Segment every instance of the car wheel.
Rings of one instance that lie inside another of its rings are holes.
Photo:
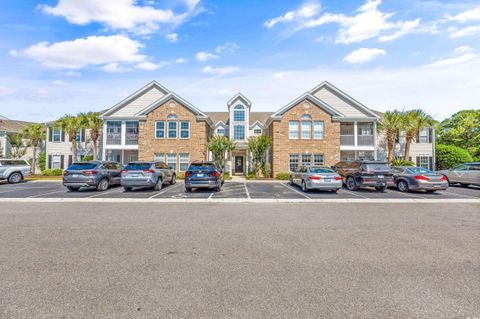
[[[8,178],[8,182],[11,184],[15,184],[21,182],[23,178],[22,174],[17,172],[13,172]]]
[[[346,181],[346,183],[347,189],[352,191],[354,190],[358,190],[358,186],[357,188],[355,181],[353,177],[348,177]]]
[[[190,187],[186,187],[185,190],[187,193],[191,192],[192,190],[192,188]]]
[[[307,186],[305,181],[302,181],[301,186],[302,191],[304,192],[308,192],[309,190]]]
[[[124,187],[124,191],[128,192],[132,191],[132,187]]]
[[[435,190],[426,190],[428,194],[429,193],[434,193],[437,191]]]
[[[109,187],[109,182],[107,178],[102,178],[97,185],[96,189],[99,191],[106,191]]]
[[[289,184],[293,186],[294,184],[293,178],[291,175],[289,179]]]
[[[469,185],[470,184],[461,183],[461,185],[460,183],[461,187],[468,187]]]
[[[71,186],[67,186],[67,189],[70,191],[77,191],[81,188],[79,187]]]
[[[170,184],[172,185],[176,183],[176,176],[174,173],[171,179]]]
[[[338,191],[338,189],[337,189],[330,190],[334,193],[337,193]]]
[[[160,177],[157,181],[157,182],[154,187],[155,192],[156,191],[160,191],[162,189],[163,183],[162,179]]]
[[[382,192],[384,192],[386,188],[386,186],[378,186],[374,188],[377,189],[375,190]]]
[[[397,184],[397,189],[401,192],[407,192],[409,191],[409,187],[407,182],[403,180],[400,180]]]

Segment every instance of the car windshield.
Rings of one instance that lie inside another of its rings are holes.
[[[123,169],[128,170],[146,170],[150,169],[151,164],[149,163],[130,163]]]
[[[23,165],[28,165],[22,160],[0,160],[0,165],[5,166]]]
[[[191,171],[215,171],[214,166],[213,164],[209,164],[204,163],[200,164],[191,164],[188,170]]]
[[[312,173],[334,173],[335,171],[331,169],[320,167],[312,167],[308,170]]]
[[[385,163],[364,163],[362,166],[363,170],[370,171],[389,171],[390,169],[389,165]]]
[[[409,167],[407,170],[412,173],[415,174],[427,174],[434,173],[430,170],[425,168],[419,167]]]
[[[98,165],[95,163],[91,163],[85,162],[87,163],[74,163],[70,165],[67,169],[68,170],[87,170],[95,168]]]

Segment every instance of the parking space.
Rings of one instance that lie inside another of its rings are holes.
[[[463,187],[451,186],[447,191],[437,191],[436,193],[416,192],[403,193],[393,189],[388,189],[384,192],[378,192],[373,189],[363,189],[356,191],[350,191],[344,188],[335,193],[324,191],[311,191],[307,193],[302,192],[299,187],[290,185],[286,182],[282,181],[258,182],[254,181],[238,182],[226,182],[220,193],[207,189],[195,189],[190,193],[185,192],[183,181],[179,181],[174,185],[165,185],[161,192],[142,188],[127,192],[121,187],[112,187],[104,192],[98,192],[93,189],[82,189],[76,192],[69,191],[59,182],[39,182],[26,182],[18,184],[0,184],[0,198],[134,198],[147,199],[151,198],[168,199],[287,199],[400,199],[480,199],[480,187]]]

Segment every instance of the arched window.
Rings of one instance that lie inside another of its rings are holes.
[[[169,116],[168,114],[168,119],[171,120],[176,120],[177,118],[178,117],[174,114],[170,114]]]
[[[241,121],[245,121],[245,110],[244,106],[240,105],[236,105],[234,108],[233,121],[237,121],[237,122]]]
[[[310,114],[305,114],[302,116],[302,120],[311,120],[312,118]]]

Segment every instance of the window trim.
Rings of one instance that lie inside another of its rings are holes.
[[[190,121],[179,121],[180,125],[179,126],[179,132],[180,130],[179,138],[182,139],[190,139]],[[182,129],[182,125],[183,123],[187,123],[188,124],[188,128],[186,130],[187,131],[188,135],[187,137],[182,137],[182,132],[185,131],[185,129]]]
[[[323,140],[325,137],[325,122],[322,120],[317,120],[313,121],[313,139],[318,140]],[[316,137],[316,132],[320,132],[320,131],[315,130],[316,123],[321,123],[321,133],[321,137]]]
[[[154,136],[155,134],[155,139],[165,139],[166,132],[165,132],[166,130],[165,121],[161,120],[162,121],[155,121],[155,129]],[[158,129],[158,128],[157,124],[159,123],[163,123],[163,130]],[[157,136],[157,132],[160,132],[158,131],[163,131],[163,137],[159,137]]]
[[[244,141],[246,138],[246,133],[245,128],[246,128],[245,124],[234,124],[233,127],[233,140],[238,141]],[[243,138],[236,138],[236,132],[235,128],[237,127],[243,127]]]
[[[62,141],[62,128],[60,127],[52,127],[52,142],[57,143],[61,143]],[[58,141],[55,140],[55,132],[56,128],[58,131]]]
[[[178,153],[178,170],[181,172],[187,171],[190,161],[190,153]],[[187,155],[186,162],[182,162],[182,155]],[[182,168],[182,164],[186,164],[186,167],[183,171]]]
[[[313,154],[313,165],[311,166],[324,166],[325,164],[325,158],[324,154],[316,153],[318,154]],[[321,164],[319,164],[316,162],[316,158],[317,156],[321,156],[322,160]]]
[[[289,171],[292,172],[298,172],[299,169],[301,165],[300,164],[300,158],[299,154],[289,154]],[[296,171],[292,170],[292,157],[296,157],[296,161],[297,169]]]
[[[174,170],[177,171],[178,158],[178,154],[176,153],[166,153],[166,163],[168,167],[171,167],[171,163],[169,161],[169,156],[173,155],[175,157],[175,161],[174,163],[175,167]]]
[[[293,120],[289,121],[289,139],[292,140],[296,140],[300,139],[300,121],[296,120]],[[292,123],[296,123],[297,125],[297,129],[296,131],[292,131],[291,129],[291,125]],[[296,132],[296,137],[292,137],[292,132]]]
[[[219,136],[226,136],[226,129],[222,127],[218,127],[216,130],[216,134]],[[223,132],[222,134],[218,134],[220,133],[217,131],[222,130]]]
[[[300,129],[301,133],[300,134],[300,139],[305,140],[311,140],[312,138],[312,121],[310,120],[302,120],[300,125]],[[303,125],[304,123],[308,123],[309,127],[309,128],[307,131],[306,129],[304,130]],[[305,131],[306,134],[308,131],[308,137],[304,137],[303,135],[304,131]]]
[[[167,121],[167,139],[177,139],[178,137],[178,121]],[[173,133],[173,130],[170,130],[170,126],[171,122],[173,125],[173,123],[175,124],[175,128],[174,133],[175,131],[175,137],[170,137],[170,132],[172,131]]]

